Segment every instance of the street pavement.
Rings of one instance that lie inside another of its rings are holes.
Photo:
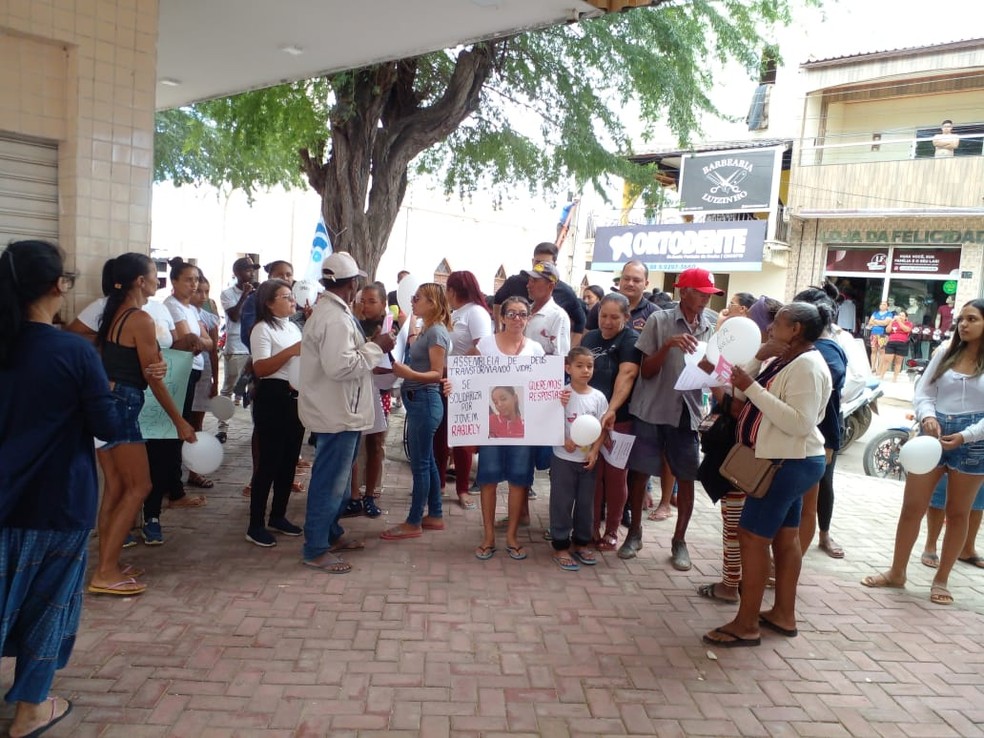
[[[814,547],[804,559],[798,602],[800,636],[790,639],[764,631],[761,647],[728,650],[701,645],[700,634],[731,619],[734,607],[698,597],[696,586],[720,574],[720,515],[701,492],[688,538],[694,569],[681,574],[668,565],[672,521],[645,523],[643,551],[631,562],[606,552],[597,566],[568,574],[554,566],[542,537],[548,514],[548,481],[538,477],[530,527],[521,531],[530,559],[511,561],[503,547],[486,563],[471,553],[480,540],[480,512],[460,510],[445,497],[447,529],[404,542],[382,542],[377,533],[404,518],[411,478],[400,445],[402,417],[393,416],[380,518],[344,521],[351,534],[366,538],[367,550],[349,555],[353,572],[334,576],[300,565],[301,538],[282,538],[273,550],[246,543],[247,502],[239,492],[249,476],[249,413],[240,409],[232,424],[225,460],[204,508],[167,511],[163,518],[166,545],[128,549],[124,561],[146,569],[147,593],[131,598],[86,597],[84,619],[71,661],[54,682],[53,691],[74,701],[74,712],[47,735],[85,737],[218,736],[375,737],[622,736],[984,737],[984,571],[958,562],[949,582],[957,603],[938,607],[927,600],[932,572],[918,564],[918,543],[905,590],[866,590],[857,581],[889,563],[902,484],[839,472],[833,534],[848,555],[835,561]],[[294,495],[288,516],[303,523],[305,495]],[[3,660],[3,677],[9,684],[13,660]]]

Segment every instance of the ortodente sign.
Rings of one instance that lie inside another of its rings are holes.
[[[761,271],[767,222],[762,220],[684,224],[597,227],[591,269],[603,271],[614,271],[630,260],[637,260],[646,264],[649,269],[663,271],[681,271],[688,268],[699,267],[712,271],[730,272]]]
[[[758,150],[750,149],[736,151],[687,154],[682,157],[679,186],[680,210],[686,212],[717,212],[768,211],[774,199],[774,180],[777,169],[777,158],[782,156],[781,150],[771,148]]]
[[[821,240],[830,243],[871,243],[894,244],[984,244],[984,230],[932,229],[922,229],[910,230],[900,229],[872,230],[830,230],[821,232]]]

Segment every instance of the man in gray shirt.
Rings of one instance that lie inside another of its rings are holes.
[[[672,542],[671,565],[682,571],[692,568],[685,538],[694,503],[694,485],[699,464],[699,441],[697,431],[701,417],[701,390],[678,391],[673,388],[685,365],[685,355],[694,353],[700,341],[706,342],[713,333],[713,326],[704,313],[712,294],[720,295],[724,292],[716,288],[712,273],[694,267],[681,273],[675,285],[681,293],[677,307],[652,313],[635,344],[644,356],[630,403],[635,440],[628,463],[628,480],[631,527],[617,555],[624,559],[634,558],[642,546],[641,523],[646,484],[650,476],[662,474],[664,456],[677,481],[678,516]]]

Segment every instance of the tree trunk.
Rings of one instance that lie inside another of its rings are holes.
[[[331,115],[331,148],[327,161],[323,162],[320,152],[301,151],[302,168],[312,186],[322,198],[322,214],[335,251],[348,251],[373,280],[407,190],[409,164],[418,154],[448,137],[479,105],[481,90],[493,70],[495,55],[507,41],[501,40],[461,51],[442,95],[432,104],[423,108],[414,86],[417,80],[417,60],[411,59],[369,67],[331,79],[336,99]]]

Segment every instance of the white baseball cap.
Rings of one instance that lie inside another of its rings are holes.
[[[323,262],[322,267],[322,273],[325,278],[336,280],[352,278],[357,276],[366,277],[368,276],[365,272],[359,269],[357,263],[349,253],[340,251],[331,253]]]

